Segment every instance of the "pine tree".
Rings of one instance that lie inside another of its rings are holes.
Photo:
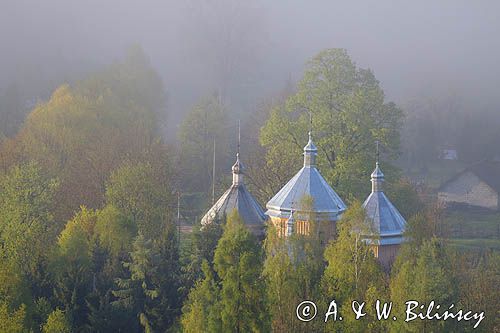
[[[114,303],[135,316],[145,332],[150,332],[166,330],[172,325],[180,309],[180,303],[178,295],[179,281],[179,266],[177,241],[173,224],[165,227],[164,234],[156,241],[145,239],[141,232],[135,239],[129,261],[123,264],[130,274],[129,278],[118,278],[117,282],[119,289],[112,293],[118,298]]]

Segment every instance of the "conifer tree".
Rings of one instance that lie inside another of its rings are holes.
[[[202,264],[202,269],[204,277],[198,281],[190,292],[186,301],[183,307],[183,314],[181,318],[182,331],[186,333],[209,332],[221,332],[221,321],[220,312],[218,307],[220,294],[220,288],[214,272],[208,262],[205,259]]]
[[[114,303],[135,316],[145,332],[152,332],[165,330],[171,326],[180,308],[178,295],[179,267],[177,241],[173,225],[165,227],[164,234],[156,241],[145,239],[141,232],[135,239],[129,261],[124,263],[130,274],[128,278],[117,278],[118,289],[112,293],[119,299]]]
[[[238,214],[235,212],[228,216],[224,232],[218,243],[214,259],[214,268],[221,280],[220,301],[219,305],[222,323],[222,332],[260,332],[268,330],[268,322],[265,310],[265,296],[263,280],[261,276],[263,259],[261,247],[256,239],[245,226]]]

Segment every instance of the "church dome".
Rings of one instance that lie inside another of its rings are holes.
[[[304,165],[297,173],[266,205],[267,209],[266,214],[272,217],[284,218],[288,218],[295,203],[299,202],[303,197],[311,197],[313,200],[312,212],[317,214],[316,217],[321,220],[325,220],[336,221],[345,210],[346,206],[342,200],[322,176],[316,167],[316,161],[317,149],[313,142],[311,133],[309,133],[309,140],[307,144],[304,148]]]
[[[403,235],[406,226],[406,222],[396,207],[392,204],[383,191],[384,176],[377,161],[376,167],[371,176],[372,186],[372,191],[363,204],[366,213],[367,221],[370,225],[373,234],[368,236],[367,242],[378,245],[394,245],[403,243],[404,239]]]
[[[262,235],[267,217],[259,204],[247,189],[243,181],[244,167],[239,158],[239,153],[238,151],[236,161],[232,168],[233,178],[233,182],[231,186],[217,201],[208,211],[200,221],[203,226],[211,223],[220,221],[231,213],[236,210],[247,227],[254,233],[258,235]]]

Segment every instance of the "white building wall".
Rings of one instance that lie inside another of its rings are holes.
[[[438,195],[439,200],[446,203],[460,203],[483,207],[496,210],[498,209],[498,202],[499,200],[498,193],[480,179],[472,172],[466,172],[442,188]]]

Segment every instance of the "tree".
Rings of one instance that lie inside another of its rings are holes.
[[[214,258],[214,268],[221,280],[220,302],[219,306],[221,314],[222,332],[235,332],[266,331],[267,321],[265,310],[264,284],[261,277],[262,269],[262,255],[260,246],[255,238],[246,227],[238,214],[234,212],[228,217],[224,232],[218,243]]]
[[[180,309],[180,303],[178,293],[179,273],[179,266],[177,242],[174,225],[166,225],[161,238],[154,240],[148,240],[140,232],[133,243],[133,250],[130,254],[130,261],[125,262],[123,266],[129,270],[129,277],[117,279],[118,290],[112,292],[117,299],[114,303],[130,313],[139,321],[135,324],[140,324],[145,332],[165,331],[173,324],[174,320]]]
[[[372,171],[375,152],[375,141],[379,139],[387,155],[394,156],[399,149],[399,130],[402,124],[403,112],[393,104],[384,102],[384,93],[371,70],[357,68],[344,49],[329,49],[321,52],[309,62],[302,79],[299,83],[297,93],[289,97],[285,105],[279,106],[272,111],[271,116],[261,132],[261,143],[268,149],[267,160],[270,168],[276,165],[286,165],[289,169],[287,178],[291,177],[291,173],[299,167],[301,162],[299,158],[307,139],[306,134],[309,129],[309,112],[313,115],[314,140],[318,148],[318,164],[325,178],[345,196],[352,193],[358,198],[366,193],[368,185],[364,179]]]
[[[363,208],[359,202],[354,202],[344,214],[338,226],[339,230],[337,239],[329,244],[325,250],[325,258],[327,265],[322,280],[323,297],[328,300],[335,299],[340,308],[349,309],[352,300],[365,301],[373,295],[383,296],[385,289],[384,274],[372,251],[363,236],[371,233]],[[346,311],[341,314],[345,321],[337,322],[329,321],[326,325],[329,329],[344,331],[362,331],[367,330],[368,326],[374,322],[375,318],[364,318],[367,320],[355,320],[352,312]]]
[[[54,212],[56,218],[66,222],[82,204],[95,209],[103,206],[106,182],[111,172],[126,160],[143,160],[157,150],[160,142],[158,112],[164,101],[163,87],[144,55],[136,49],[123,61],[112,65],[73,86],[63,85],[56,89],[48,101],[38,104],[28,116],[22,128],[13,140],[9,140],[2,148],[3,154],[12,156],[5,156],[1,161],[5,163],[15,163],[34,160],[60,180],[60,186],[56,194],[56,205]]]
[[[228,111],[217,95],[213,95],[205,98],[189,112],[181,125],[179,132],[179,138],[181,146],[180,151],[180,162],[184,186],[193,191],[209,193],[211,188],[212,180],[212,169],[214,149],[214,139],[216,144],[216,176],[227,170],[231,164],[232,160],[228,152],[228,144],[231,137],[236,138],[236,130],[234,136],[228,130]]]
[[[221,332],[221,319],[218,306],[220,297],[220,289],[215,274],[207,261],[205,259],[202,264],[203,278],[198,280],[190,292],[183,306],[182,310],[181,323],[183,332],[187,333],[208,332]]]
[[[106,187],[106,202],[117,208],[126,216],[130,217],[132,221],[146,238],[156,238],[161,227],[171,215],[173,199],[172,191],[169,181],[169,168],[165,167],[159,170],[154,168],[152,164],[147,162],[141,162],[137,163],[126,163],[113,172]]]
[[[0,303],[0,332],[16,333],[20,333],[25,332],[24,322],[26,315],[26,305],[21,305],[17,310],[11,311],[6,303]]]
[[[398,318],[405,318],[404,312],[406,307],[405,302],[409,300],[416,300],[421,304],[428,304],[433,300],[443,308],[446,308],[457,300],[456,279],[451,268],[451,261],[448,251],[436,237],[429,240],[424,240],[413,257],[407,257],[397,260],[393,269],[390,285],[391,299],[394,303],[395,316]],[[398,332],[403,331],[414,332],[444,330],[451,327],[452,323],[441,321],[416,321],[407,323],[403,320],[400,320],[391,322],[391,331]],[[400,256],[407,252],[401,250]]]
[[[43,296],[47,289],[43,287],[46,282],[46,266],[50,249],[56,238],[59,227],[53,219],[52,212],[54,194],[57,189],[58,182],[46,175],[36,163],[28,163],[11,169],[9,173],[0,178],[0,239],[4,258],[13,262],[12,267],[16,267],[20,270],[22,277],[31,283],[30,287],[33,297]]]
[[[68,333],[72,332],[71,324],[62,310],[56,309],[49,316],[46,323],[43,325],[42,330],[43,333]]]

